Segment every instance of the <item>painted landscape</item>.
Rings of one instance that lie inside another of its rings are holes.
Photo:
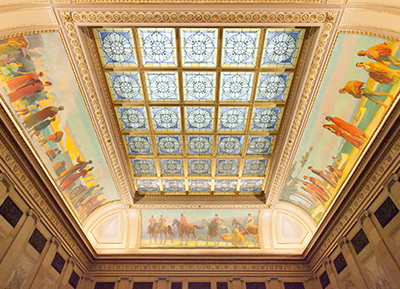
[[[189,210],[180,210],[141,210],[142,227],[141,238],[141,248],[173,248],[177,249],[194,248],[260,248],[258,218],[259,210],[237,210],[231,209],[211,210],[207,209]]]
[[[82,221],[96,208],[109,201],[119,199],[117,192],[100,147],[80,91],[71,67],[61,39],[59,33],[41,33],[10,38],[0,41],[0,74],[3,91],[3,104],[8,106],[17,120],[22,126],[40,158],[77,217]]]
[[[400,53],[399,49],[400,42],[369,36],[350,34],[339,34],[300,143],[281,195],[280,199],[294,203],[306,210],[317,223],[321,220],[330,204],[355,166],[391,108],[398,101],[400,68]]]

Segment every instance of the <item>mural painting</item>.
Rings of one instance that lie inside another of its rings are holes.
[[[179,249],[188,248],[260,248],[258,217],[259,213],[258,210],[241,210],[227,209],[213,210],[205,209],[191,210],[141,210],[142,227],[141,238],[141,248],[175,248]]]
[[[280,199],[294,203],[306,210],[317,222],[321,220],[325,212],[347,178],[378,129],[382,121],[397,101],[399,89],[400,63],[400,52],[398,48],[400,43],[376,37],[352,34],[339,34],[322,81],[295,157],[284,186]]]
[[[22,126],[40,158],[50,174],[58,185],[60,190],[78,218],[83,221],[87,215],[97,207],[108,201],[118,199],[119,197],[108,169],[85,105],[61,39],[59,33],[41,33],[9,38],[0,41],[0,74],[3,91],[3,104],[8,106],[16,119]]]

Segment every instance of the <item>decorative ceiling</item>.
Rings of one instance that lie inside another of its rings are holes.
[[[92,32],[95,38],[126,148],[132,167],[136,190],[141,194],[201,194],[214,195],[261,194],[264,190],[268,163],[284,110],[300,51],[305,29],[266,28],[147,28],[114,28],[93,28]]]

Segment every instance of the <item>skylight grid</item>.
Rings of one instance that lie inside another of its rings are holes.
[[[288,96],[304,34],[304,29],[260,28],[162,28],[135,28],[93,29],[105,75],[132,169],[138,194],[218,194],[222,195],[251,194],[260,194],[264,188],[270,157]],[[272,57],[272,52],[281,56]]]

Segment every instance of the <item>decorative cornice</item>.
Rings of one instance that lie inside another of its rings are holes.
[[[104,3],[111,4],[109,3],[116,4],[154,4],[152,3],[159,4],[292,4],[290,3],[297,4],[322,4],[322,0],[75,0],[76,3]]]

